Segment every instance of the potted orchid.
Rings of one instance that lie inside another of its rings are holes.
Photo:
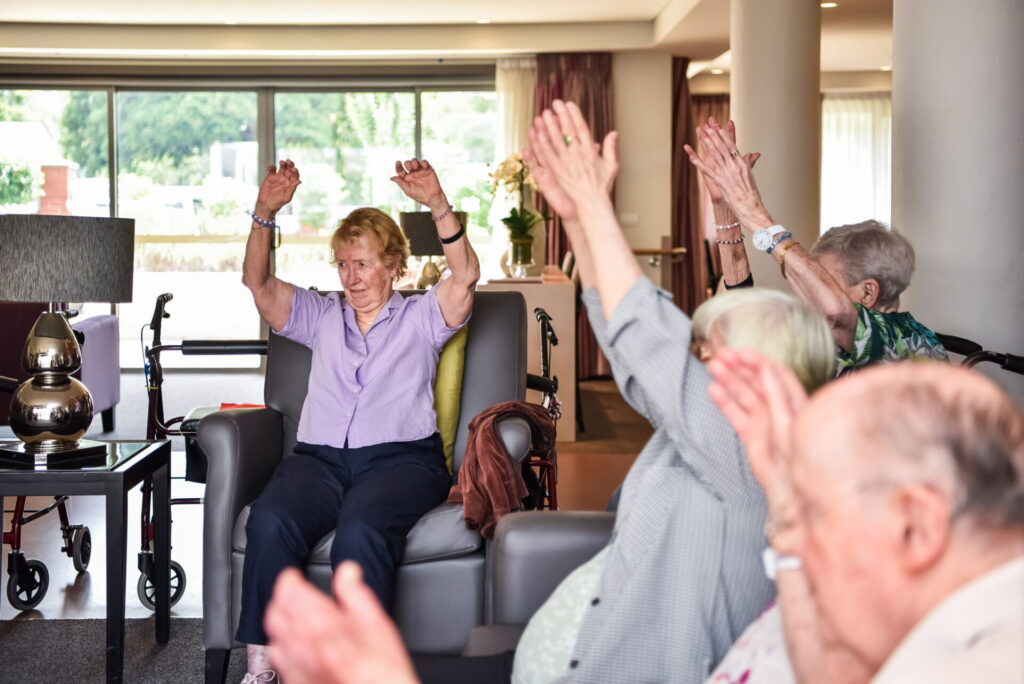
[[[530,192],[536,189],[536,184],[521,156],[516,152],[498,165],[494,172],[490,174],[492,191],[496,196],[500,188],[504,192],[507,198],[516,202],[507,216],[501,219],[509,231],[510,245],[508,265],[514,277],[524,277],[529,266],[533,265],[533,236],[530,229],[546,217],[530,206]]]

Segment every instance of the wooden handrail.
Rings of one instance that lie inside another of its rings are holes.
[[[683,247],[676,247],[672,248],[663,248],[641,249],[632,249],[633,255],[642,256],[667,255],[682,255],[687,253],[687,248]]]

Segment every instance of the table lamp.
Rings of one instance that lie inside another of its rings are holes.
[[[50,302],[48,310],[41,313],[27,338],[20,359],[23,368],[31,377],[18,387],[11,401],[10,427],[21,442],[1,447],[7,457],[20,456],[29,461],[45,459],[48,463],[106,451],[104,444],[81,439],[93,418],[93,401],[86,386],[70,375],[81,366],[81,350],[66,317],[55,310],[54,302],[131,302],[133,277],[134,219],[44,215],[0,215],[0,301],[29,302]]]
[[[412,256],[441,256],[445,253],[438,237],[436,224],[429,211],[417,211],[413,212],[400,212],[400,226],[408,239]],[[463,211],[456,211],[455,214],[462,226],[466,226],[467,213]]]

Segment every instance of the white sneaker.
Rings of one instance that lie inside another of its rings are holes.
[[[273,670],[268,669],[256,674],[246,673],[240,684],[273,684],[279,681],[276,672]]]

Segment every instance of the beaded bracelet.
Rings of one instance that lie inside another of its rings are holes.
[[[251,216],[253,222],[262,227],[272,229],[277,227],[276,221],[272,220],[268,220],[258,216],[254,211]]]
[[[727,225],[723,225],[713,224],[713,228],[717,230],[726,230],[736,228],[741,226],[741,222],[737,220],[734,222]]]
[[[435,222],[439,222],[445,218],[453,213],[454,209],[453,205],[449,205],[448,209],[440,215],[435,217],[433,215],[432,218]]]
[[[744,237],[742,234],[738,239],[730,240],[715,240],[716,243],[720,245],[733,245],[740,244],[744,241]]]

